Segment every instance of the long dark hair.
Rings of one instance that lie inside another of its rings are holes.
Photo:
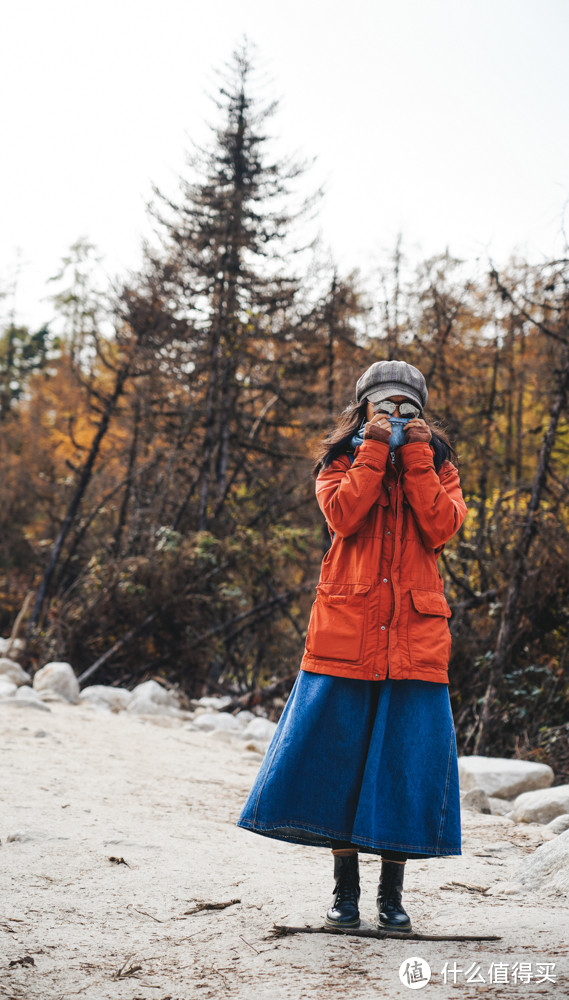
[[[336,424],[324,439],[317,454],[312,475],[316,478],[320,472],[324,470],[339,456],[352,451],[351,439],[366,419],[367,413],[367,397],[359,404],[351,402],[341,414]],[[458,466],[458,458],[455,450],[445,432],[425,418],[432,435],[431,444],[434,450],[434,465],[437,473],[445,460],[449,460]]]

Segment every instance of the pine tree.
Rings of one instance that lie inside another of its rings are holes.
[[[213,127],[214,140],[210,149],[197,149],[188,161],[196,179],[181,181],[181,198],[174,202],[154,188],[158,203],[150,208],[161,229],[168,267],[164,269],[164,258],[147,247],[148,259],[162,268],[167,294],[176,304],[176,314],[186,316],[187,338],[177,362],[189,372],[189,402],[196,416],[191,430],[197,470],[182,492],[183,506],[173,518],[178,526],[188,509],[188,490],[192,491],[190,525],[202,531],[215,522],[217,531],[235,488],[251,486],[250,466],[253,456],[280,456],[279,437],[289,423],[299,395],[296,387],[287,384],[288,363],[294,369],[299,344],[301,275],[290,272],[289,259],[312,246],[291,247],[292,228],[307,219],[320,194],[320,190],[291,208],[295,184],[307,168],[307,162],[269,158],[267,124],[277,110],[277,101],[263,102],[254,95],[255,72],[246,43],[234,53],[224,74],[215,103],[222,117],[222,125]]]

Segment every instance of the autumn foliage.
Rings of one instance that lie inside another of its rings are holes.
[[[64,333],[5,326],[0,342],[1,462],[0,629],[7,636],[27,595],[32,595],[24,627],[30,668],[63,658],[95,682],[131,684],[150,676],[162,677],[193,694],[230,688],[238,693],[295,674],[302,655],[306,626],[327,534],[315,499],[311,467],[319,442],[353,395],[356,378],[374,360],[397,357],[419,366],[429,385],[429,417],[446,430],[456,448],[470,517],[440,558],[452,614],[451,693],[460,748],[550,758],[569,709],[569,576],[568,492],[569,272],[566,259],[535,267],[519,260],[481,271],[446,254],[411,265],[399,245],[379,275],[344,274],[318,260],[318,248],[299,245],[294,236],[317,200],[291,205],[303,165],[272,161],[266,151],[266,122],[275,110],[252,99],[251,64],[241,51],[220,95],[221,124],[208,151],[190,162],[191,181],[182,180],[178,201],[155,192],[156,245],[146,245],[143,268],[96,300],[89,288],[89,247],[81,242],[73,249],[67,272],[83,275],[58,300]]]

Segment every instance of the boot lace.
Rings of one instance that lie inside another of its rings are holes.
[[[357,906],[358,896],[358,888],[356,880],[348,872],[339,878],[336,888],[336,892],[335,905],[337,906],[343,903],[351,903]]]

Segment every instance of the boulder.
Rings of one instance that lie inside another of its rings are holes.
[[[254,713],[249,710],[240,710],[234,717],[244,728],[251,722],[258,718]]]
[[[0,679],[14,684],[18,686],[28,684],[31,680],[30,675],[14,660],[4,657],[0,657]]]
[[[513,804],[513,818],[515,822],[533,822],[547,824],[555,818],[569,812],[569,784],[523,793],[516,798]]]
[[[0,657],[8,656],[13,657],[18,654],[18,652],[23,650],[25,645],[24,640],[18,638],[11,640],[7,638],[0,637]]]
[[[19,700],[33,700],[42,703],[42,700],[36,691],[29,685],[22,685],[16,689],[14,697]]]
[[[551,786],[554,780],[554,772],[548,765],[515,759],[490,757],[473,755],[458,758],[459,779],[461,791],[468,791],[474,788],[482,788],[488,796],[511,800],[522,793]]]
[[[493,815],[500,815],[508,817],[512,817],[513,808],[513,804],[511,801],[491,796],[488,799]]]
[[[44,711],[51,711],[48,706],[43,703],[31,686],[25,686],[18,687],[15,694],[7,698],[2,699],[2,704],[12,705],[21,708],[31,707]]]
[[[93,685],[83,689],[80,694],[80,701],[84,702],[116,712],[126,709],[128,703],[131,697],[131,692],[126,688],[103,685]]]
[[[34,836],[31,832],[23,831],[16,831],[6,836],[6,843],[25,843],[35,840]]]
[[[484,791],[480,788],[474,788],[461,794],[460,798],[461,808],[469,809],[472,811],[487,814],[492,814],[492,809],[488,797]]]
[[[551,831],[557,835],[562,833],[569,829],[569,813],[565,813],[558,816],[547,824],[547,829]]]
[[[242,732],[243,738],[254,741],[270,743],[277,727],[276,723],[258,716],[255,720],[250,722]]]
[[[54,695],[71,704],[77,704],[79,700],[79,685],[73,669],[69,663],[53,661],[47,664],[36,673],[33,680],[33,687],[37,694],[47,699]]]
[[[523,862],[516,874],[516,881],[522,884],[526,889],[537,890],[546,894],[559,894],[566,898],[569,888],[569,829],[550,840],[542,844],[530,855]]]
[[[198,729],[204,731],[221,730],[238,734],[243,733],[243,727],[232,715],[222,712],[214,712],[196,715],[193,720],[193,725]]]
[[[9,697],[15,694],[17,690],[17,685],[11,682],[3,680],[0,676],[0,698]]]
[[[250,712],[248,708],[242,708],[240,712],[233,716],[244,729],[249,723],[254,721],[260,717],[253,712]]]
[[[138,685],[132,691],[126,706],[126,711],[131,714],[144,715],[160,715],[177,714],[179,710],[179,701],[175,692],[164,687],[153,679]]]
[[[196,708],[198,707],[205,708],[209,710],[215,710],[220,711],[228,707],[232,703],[233,699],[229,696],[205,696],[194,701],[193,704]]]

